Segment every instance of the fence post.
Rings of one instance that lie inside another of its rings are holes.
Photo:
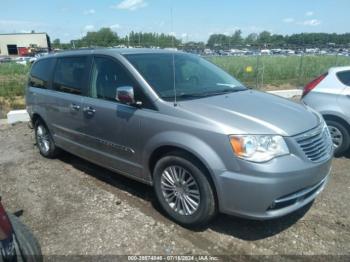
[[[257,55],[256,71],[256,89],[259,89],[259,78],[258,80],[259,76],[259,71],[260,57],[261,56]]]
[[[300,58],[299,71],[299,76],[298,83],[301,87],[303,83],[302,83],[303,67],[303,61],[304,55],[302,54]]]
[[[339,55],[337,51],[336,57],[336,61],[335,66],[338,66],[338,61],[339,63],[338,59]]]

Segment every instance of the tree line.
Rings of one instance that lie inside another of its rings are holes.
[[[133,31],[124,37],[120,37],[117,33],[113,31],[109,28],[102,28],[95,32],[88,32],[85,36],[80,39],[71,40],[70,43],[61,43],[59,39],[55,39],[52,44],[52,47],[55,48],[65,49],[91,47],[111,47],[118,46],[147,47],[158,47],[162,48],[171,47],[180,47],[181,41],[172,35],[168,35],[163,33],[153,33],[135,32]]]
[[[341,34],[331,33],[303,33],[288,35],[272,34],[268,31],[264,31],[258,34],[256,33],[252,33],[245,37],[242,36],[241,30],[236,30],[232,35],[218,34],[212,34],[209,38],[207,43],[207,47],[214,48],[218,47],[225,48],[247,46],[251,46],[261,48],[267,47],[276,48],[297,48],[320,47],[332,46],[339,47],[349,47],[350,43],[350,33]]]
[[[241,30],[236,30],[232,35],[222,34],[212,34],[206,43],[202,42],[184,42],[172,35],[161,33],[130,32],[127,36],[121,37],[109,28],[102,28],[95,32],[89,32],[80,39],[71,40],[70,43],[61,43],[59,39],[55,39],[52,44],[53,48],[65,49],[89,47],[109,47],[120,46],[145,47],[155,47],[166,48],[173,47],[185,49],[202,49],[206,48],[217,49],[226,49],[246,47],[261,48],[297,48],[320,47],[332,46],[335,47],[350,47],[350,33],[341,34],[331,33],[304,33],[288,35],[272,34],[268,31],[264,31],[258,34],[252,33],[243,38]]]

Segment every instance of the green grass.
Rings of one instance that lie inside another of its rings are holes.
[[[5,63],[0,65],[0,118],[5,117],[7,112],[13,109],[22,109],[25,107],[24,98],[24,94],[25,86],[27,79],[27,75],[31,66],[26,66],[13,63]]]
[[[261,87],[268,85],[278,86],[283,85],[302,86],[319,75],[327,71],[330,67],[337,66],[350,65],[350,57],[334,56],[303,56],[305,57],[293,56],[286,57],[278,56],[261,56],[259,57],[208,57],[207,59],[218,65],[228,71],[228,72],[247,85],[255,87],[257,77],[259,86]],[[249,66],[253,66],[253,72],[249,73],[245,72],[245,68]]]
[[[31,66],[26,66],[13,63],[5,63],[0,65],[0,97],[9,98],[17,96],[24,96],[24,90],[27,79],[27,75]]]
[[[0,75],[13,75],[15,74],[20,75],[27,74],[29,70],[30,66],[28,65],[26,66],[18,64],[14,62],[9,62],[11,63],[6,63],[0,64]]]

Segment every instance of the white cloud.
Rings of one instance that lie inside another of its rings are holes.
[[[308,26],[317,26],[321,24],[321,21],[317,19],[313,19],[309,20],[305,20],[304,22],[302,22],[303,25]]]
[[[89,31],[93,31],[95,28],[95,26],[93,25],[87,25],[84,27],[84,31],[89,32]]]
[[[85,10],[84,13],[84,15],[92,15],[96,13],[95,9],[88,9],[90,10]]]
[[[284,21],[282,22],[288,23],[292,23],[296,20],[293,18],[286,18],[282,20]]]
[[[309,11],[305,13],[305,16],[313,16],[314,14],[314,12],[313,11]]]
[[[112,30],[116,30],[121,28],[122,27],[118,24],[114,24],[110,26],[111,31]]]
[[[128,10],[133,11],[147,6],[149,4],[143,0],[123,0],[123,1],[116,5],[115,5],[111,7],[117,9]]]

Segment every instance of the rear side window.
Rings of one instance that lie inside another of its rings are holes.
[[[33,87],[47,89],[49,84],[52,71],[53,63],[54,65],[54,60],[52,59],[45,59],[37,61],[33,66],[29,77],[29,85]]]
[[[116,62],[111,59],[103,57],[95,57],[94,59],[92,73],[92,83],[90,95],[95,98],[99,98],[107,100],[115,101],[116,97],[116,88],[123,86],[135,86],[133,81],[125,70],[120,64]]]
[[[62,92],[80,95],[82,92],[86,77],[85,77],[87,66],[87,61],[88,61],[87,57],[67,57],[63,58],[58,58],[55,69],[53,86],[54,90]]]
[[[345,85],[350,86],[350,71],[345,71],[337,73],[337,76],[340,81]]]

